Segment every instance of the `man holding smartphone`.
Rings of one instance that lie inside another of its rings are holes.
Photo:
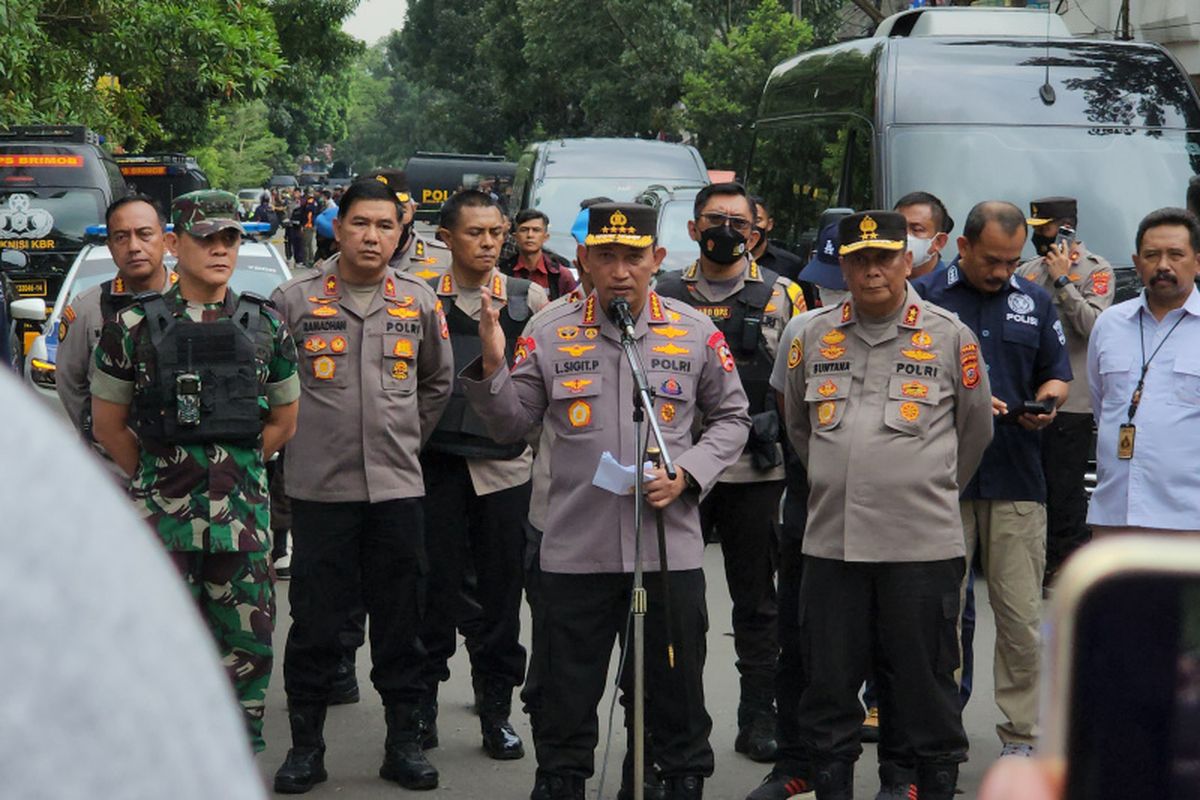
[[[1099,315],[1112,304],[1116,287],[1112,266],[1105,259],[1090,252],[1077,237],[1078,216],[1076,199],[1068,197],[1050,197],[1031,201],[1028,222],[1033,228],[1032,240],[1039,257],[1023,264],[1016,272],[1050,292],[1063,327],[1074,380],[1071,394],[1043,435],[1043,466],[1047,491],[1047,559],[1044,583],[1050,585],[1053,575],[1072,552],[1090,539],[1086,518],[1088,504],[1084,481],[1092,431],[1092,411],[1087,380],[1087,353],[1089,337]]]
[[[1046,491],[1041,462],[1041,430],[1053,422],[1057,407],[1067,400],[1071,371],[1063,328],[1055,313],[1050,295],[1031,281],[1015,276],[1026,237],[1026,217],[1017,206],[1003,201],[983,201],[971,209],[957,244],[961,258],[944,272],[927,275],[913,284],[926,300],[954,312],[979,338],[981,359],[991,380],[993,412],[997,417],[995,436],[972,480],[963,488],[961,510],[969,565],[978,546],[997,628],[994,671],[996,700],[1007,720],[997,727],[1005,755],[1032,755],[1037,736],[1039,635],[1046,538]]]

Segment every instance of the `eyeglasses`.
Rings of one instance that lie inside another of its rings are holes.
[[[732,229],[742,233],[748,233],[752,225],[752,221],[741,217],[731,216],[725,214],[713,212],[708,212],[700,214],[699,218],[712,227],[729,225]]]

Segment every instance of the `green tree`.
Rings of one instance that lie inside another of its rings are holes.
[[[270,132],[268,108],[263,101],[257,100],[228,108],[216,116],[211,125],[212,135],[211,143],[195,151],[197,160],[214,187],[236,192],[240,189],[265,185],[273,172],[276,164],[287,155],[287,143]]]
[[[267,0],[37,0],[0,0],[0,18],[5,26],[5,56],[0,62],[0,118],[9,123],[83,123],[95,128],[129,149],[148,147],[190,148],[205,137],[213,110],[224,104],[263,96],[272,82],[280,77],[284,66]]]
[[[686,124],[697,136],[698,146],[710,166],[741,170],[748,162],[752,133],[748,125],[753,119],[765,81],[775,64],[809,47],[813,39],[812,25],[787,12],[777,0],[760,0],[749,12],[744,22],[733,26],[724,37],[713,40],[695,69],[689,71],[683,78],[683,101]]]

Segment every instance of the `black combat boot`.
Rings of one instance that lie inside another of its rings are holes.
[[[274,776],[274,792],[286,794],[308,793],[316,784],[327,780],[327,775],[323,761],[325,746],[323,739],[323,729],[326,713],[325,705],[305,705],[289,702],[288,713],[292,743],[284,762]]]
[[[774,688],[772,676],[745,675],[741,680],[741,697],[738,710],[738,733],[735,740],[735,752],[746,754],[752,760],[758,762],[770,762],[775,760],[778,749],[776,735],[776,715],[774,705]]]
[[[917,796],[922,800],[952,800],[955,796],[959,768],[957,763],[922,763],[917,766]]]
[[[701,800],[703,796],[703,778],[699,776],[675,776],[667,779],[667,800]]]
[[[667,786],[665,781],[658,773],[648,756],[646,763],[643,782],[645,800],[666,800],[667,794]],[[634,800],[633,783],[633,749],[627,749],[622,766],[622,781],[616,800]]]
[[[421,744],[423,750],[429,750],[437,748],[439,744],[437,720],[439,708],[438,699],[438,687],[435,683],[433,688],[425,692],[420,701],[418,707],[422,727]]]
[[[535,784],[530,796],[530,800],[585,800],[585,780],[581,778],[557,775],[550,775],[537,771],[535,779]]]
[[[817,800],[853,800],[853,763],[841,761],[831,762],[814,762],[812,784],[815,790]]]
[[[523,742],[510,723],[512,687],[501,681],[488,679],[483,682],[479,711],[479,715],[483,746],[489,757],[496,760],[513,760],[522,758],[524,754]]]
[[[908,800],[912,795],[917,778],[916,771],[912,766],[903,766],[894,762],[881,762],[879,766],[880,786],[879,792],[875,795],[875,800]]]
[[[342,655],[337,667],[329,700],[329,705],[338,705],[359,703],[360,698],[359,689],[356,674],[356,669],[354,651]]]
[[[435,767],[428,761],[421,747],[422,726],[419,708],[413,704],[396,704],[385,707],[385,718],[387,729],[384,760],[379,772],[382,778],[395,782],[409,790],[425,790],[437,788],[439,775]]]

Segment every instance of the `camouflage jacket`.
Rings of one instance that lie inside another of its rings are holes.
[[[237,552],[258,551],[268,549],[269,497],[265,466],[259,448],[213,444],[170,445],[144,441],[140,445],[138,466],[130,482],[130,493],[143,516],[151,524],[169,551]],[[114,403],[131,404],[136,392],[143,389],[149,373],[139,354],[148,353],[145,314],[140,305],[134,305],[105,324],[95,351],[95,370],[91,385],[92,395]],[[273,309],[266,308],[272,344],[270,359],[258,362],[259,404],[265,413],[270,406],[286,405],[299,399],[296,348],[289,332]],[[233,313],[232,292],[223,304],[192,305],[182,298],[176,285],[164,295],[176,315],[205,323]]]

